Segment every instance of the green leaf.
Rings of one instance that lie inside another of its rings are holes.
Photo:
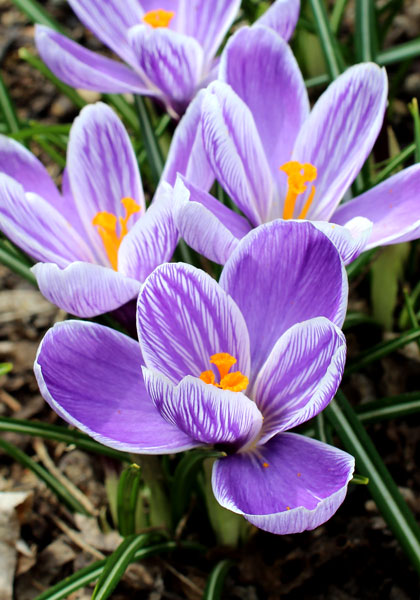
[[[373,0],[356,0],[356,26],[355,35],[356,57],[357,62],[367,62],[374,61],[377,51],[376,22],[375,6]]]
[[[385,50],[379,53],[376,58],[377,63],[382,66],[386,66],[398,62],[415,58],[420,56],[420,37],[415,39],[394,47]]]
[[[412,414],[416,414],[420,412],[420,391],[409,392],[395,396],[389,397],[359,405],[355,408],[359,418],[362,423],[374,423],[386,420],[398,418],[403,418]]]
[[[344,395],[339,391],[336,397],[325,410],[325,414],[337,432],[347,451],[355,456],[358,470],[369,477],[368,487],[373,499],[381,513],[408,556],[417,572],[420,573],[420,529],[414,517],[404,500],[388,470],[384,464],[374,445]]]
[[[418,102],[417,98],[413,98],[412,102],[408,106],[413,119],[414,126],[415,146],[415,161],[420,163],[420,120]]]
[[[333,79],[337,78],[344,69],[345,65],[338,43],[332,32],[323,0],[309,0],[314,16],[317,29],[330,77]]]
[[[137,110],[140,127],[140,131],[143,141],[152,175],[153,182],[157,187],[164,167],[164,161],[159,143],[154,131],[144,98],[137,95],[135,97],[135,103]]]
[[[50,27],[55,30],[61,33],[64,33],[64,31],[60,24],[51,17],[48,12],[42,7],[40,3],[35,0],[12,0],[16,7],[26,14],[29,19],[34,23],[38,23]]]
[[[123,470],[119,482],[117,492],[117,509],[119,530],[122,536],[128,536],[135,533],[135,517],[141,479],[141,470],[139,466],[133,463]]]
[[[23,262],[23,260],[17,256],[17,255],[8,245],[5,241],[0,239],[0,263],[2,264],[25,279],[35,287],[37,287],[37,282],[35,277],[31,271],[29,266]]]
[[[386,179],[403,164],[406,160],[412,156],[415,152],[416,147],[414,143],[408,146],[397,155],[392,158],[387,164],[375,177],[372,182],[372,187],[377,185]]]
[[[351,263],[346,267],[347,274],[349,281],[354,279],[358,276],[365,270],[372,260],[377,252],[378,252],[378,248],[374,248],[363,253],[359,256]]]
[[[372,265],[371,270],[371,298],[373,315],[374,319],[384,327],[388,331],[392,331],[393,320],[393,316],[397,301],[399,283],[402,278],[405,264],[408,258],[410,247],[409,243],[403,243],[385,247]]]
[[[5,123],[7,127],[7,131],[10,133],[14,133],[19,131],[19,121],[15,111],[15,109],[11,99],[7,88],[0,73],[0,109],[3,114]]]
[[[219,562],[213,569],[207,581],[206,586],[203,597],[203,600],[220,600],[222,597],[223,588],[226,577],[228,573],[234,565],[233,561],[226,559]]]
[[[332,33],[335,35],[337,34],[340,27],[343,16],[348,0],[336,0],[334,3],[330,18],[330,25]]]
[[[5,363],[0,363],[0,376],[4,375],[10,372],[13,368],[13,364],[9,362],[3,362]]]
[[[353,477],[350,482],[352,484],[363,485],[367,485],[369,482],[369,478],[358,474],[354,474]]]
[[[14,459],[25,467],[29,469],[51,489],[57,497],[65,503],[71,510],[85,515],[89,515],[88,511],[84,507],[52,474],[43,467],[37,463],[25,453],[17,447],[1,438],[0,439],[0,448]]]

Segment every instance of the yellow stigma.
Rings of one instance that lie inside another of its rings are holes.
[[[229,373],[230,368],[238,361],[234,357],[227,353],[218,353],[210,356],[210,362],[216,366],[219,372],[220,383],[216,383],[214,373],[210,370],[202,372],[200,376],[201,380],[208,384],[210,384],[222,389],[237,392],[245,390],[249,382],[248,378],[239,371]]]
[[[92,221],[92,225],[96,226],[103,243],[107,255],[113,269],[117,271],[118,261],[118,250],[123,239],[128,232],[127,224],[130,217],[141,210],[139,205],[130,197],[124,197],[121,202],[125,210],[125,217],[117,217],[110,213],[104,211],[96,214]],[[117,234],[117,224],[120,230],[119,234]]]
[[[296,201],[299,195],[306,191],[307,187],[306,184],[315,180],[317,176],[317,171],[316,167],[309,163],[301,163],[297,161],[289,161],[278,168],[287,174],[288,178],[288,188],[283,211],[283,219],[289,219],[293,218]],[[313,185],[306,202],[297,218],[304,219],[310,207],[314,197],[316,188]]]
[[[157,9],[147,12],[143,17],[143,21],[154,28],[165,28],[169,27],[171,21],[176,14],[172,11],[168,11],[161,9]]]

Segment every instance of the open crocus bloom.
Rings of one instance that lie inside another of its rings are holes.
[[[209,258],[224,263],[243,235],[253,227],[274,219],[307,219],[313,221],[335,242],[347,264],[364,249],[418,238],[420,231],[420,205],[418,201],[418,190],[420,186],[420,164],[408,168],[356,198],[338,206],[369,154],[381,127],[387,100],[387,81],[385,71],[372,63],[360,64],[349,69],[331,84],[309,113],[308,98],[303,79],[296,62],[287,44],[269,28],[259,26],[240,30],[232,37],[222,55],[219,80],[212,83],[205,91],[202,107],[202,129],[205,148],[216,177],[245,216],[241,217],[185,181],[189,194],[179,183],[177,223],[182,237],[193,247]]]
[[[130,67],[87,50],[67,38],[44,26],[36,26],[36,45],[43,60],[58,77],[73,87],[113,93],[131,93],[153,96],[164,102],[173,116],[181,115],[199,87],[217,76],[216,52],[239,10],[241,0],[69,0],[70,5],[83,23],[106,45]],[[274,29],[287,40],[292,35],[298,16],[300,0],[277,0],[259,21]]]
[[[6,136],[0,136],[0,228],[12,241],[39,262],[33,269],[40,289],[46,298],[72,314],[83,317],[91,317],[118,308],[138,295],[140,285],[156,266],[170,259],[178,239],[172,216],[172,187],[176,172],[180,171],[195,180],[211,186],[212,174],[203,156],[201,139],[196,140],[199,113],[190,110],[181,122],[175,135],[161,184],[150,207],[146,210],[140,175],[131,142],[120,120],[108,106],[99,103],[83,109],[71,128],[62,195],[57,189],[43,165],[25,148]],[[194,149],[194,164],[188,159]]]
[[[60,416],[106,445],[135,453],[171,453],[209,444],[227,453],[215,463],[212,480],[214,493],[221,505],[246,517],[252,523],[267,531],[283,534],[312,529],[327,520],[343,501],[354,466],[354,459],[341,450],[288,431],[319,413],[333,397],[341,378],[345,360],[345,340],[341,330],[347,303],[347,284],[342,261],[332,242],[311,224],[277,221],[256,229],[243,239],[224,267],[219,284],[206,273],[183,263],[161,265],[146,279],[138,299],[138,343],[113,330],[95,324],[72,321],[58,324],[45,335],[36,359],[35,372],[43,397]]]

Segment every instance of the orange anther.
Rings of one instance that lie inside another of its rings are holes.
[[[237,392],[245,390],[249,382],[248,378],[239,371],[229,373],[230,368],[238,361],[234,357],[227,353],[218,353],[210,356],[210,362],[216,366],[219,372],[219,383],[215,381],[215,376],[212,370],[201,372],[200,379],[206,383],[211,384],[222,389]]]
[[[143,21],[154,28],[165,28],[169,27],[171,21],[176,14],[172,11],[168,11],[161,9],[157,9],[147,12],[143,17]]]
[[[283,210],[283,219],[289,219],[293,218],[297,197],[307,190],[307,183],[314,181],[317,176],[317,171],[316,167],[309,163],[301,163],[297,161],[289,161],[278,168],[287,174],[288,178],[288,188]],[[312,186],[310,194],[305,204],[297,218],[304,219],[312,203],[315,193],[315,186]]]
[[[268,468],[269,467],[269,463],[265,462],[263,464],[262,462],[262,466],[265,468]]]

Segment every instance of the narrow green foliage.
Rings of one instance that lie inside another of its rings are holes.
[[[379,53],[376,58],[376,61],[379,65],[384,66],[411,59],[416,58],[420,55],[420,37],[410,41],[385,50]]]
[[[413,98],[412,102],[408,106],[411,114],[413,118],[414,127],[415,147],[415,161],[420,163],[420,118],[419,111],[418,102],[417,98]]]
[[[330,18],[330,27],[333,34],[335,35],[338,33],[344,13],[348,0],[336,0],[333,7]]]
[[[358,371],[363,368],[412,342],[418,340],[420,337],[420,329],[412,329],[406,332],[405,332],[395,339],[377,344],[368,350],[360,354],[358,358],[349,362],[345,370],[345,376]]]
[[[140,132],[143,140],[154,185],[157,186],[164,167],[164,160],[157,136],[154,131],[144,98],[137,95],[135,97],[135,101],[140,127]]]
[[[126,124],[136,131],[137,134],[140,131],[139,124],[136,113],[132,105],[127,102],[123,96],[115,94],[103,94],[103,99],[115,109],[119,113]]]
[[[0,439],[0,448],[14,459],[25,467],[29,469],[50,488],[57,497],[61,500],[73,511],[88,515],[89,514],[84,507],[50,472],[36,462],[24,452],[17,447],[1,438]]]
[[[344,69],[345,65],[343,58],[336,39],[332,32],[323,0],[309,0],[314,16],[317,30],[324,54],[329,74],[332,79],[337,78]]]
[[[219,562],[213,569],[207,581],[206,586],[203,597],[203,600],[221,600],[222,596],[223,588],[227,574],[231,570],[234,565],[233,561],[226,559]]]
[[[360,312],[348,311],[342,328],[344,331],[351,328],[362,324],[364,325],[368,325],[379,326],[376,320],[368,315]]]
[[[378,252],[378,248],[374,248],[363,253],[355,260],[346,267],[348,278],[350,282],[365,271],[377,252]]]
[[[4,375],[10,372],[13,368],[13,364],[9,362],[3,362],[5,363],[0,363],[0,376]]]
[[[91,600],[107,600],[123,576],[128,566],[134,559],[136,551],[145,546],[150,546],[156,539],[156,535],[146,534],[141,535],[134,535],[127,537],[106,561],[104,568],[93,593]]]
[[[356,62],[365,62],[374,61],[377,53],[377,45],[376,32],[377,28],[374,0],[356,0],[356,27],[355,36]]]
[[[409,392],[396,396],[385,398],[359,405],[356,410],[359,418],[362,423],[374,423],[397,418],[403,418],[412,414],[416,414],[420,412],[420,391]]]
[[[29,266],[24,263],[22,259],[15,254],[10,248],[5,241],[0,239],[0,263],[4,265],[25,279],[35,287],[37,287],[37,283],[35,277],[31,271]]]
[[[415,153],[416,147],[414,143],[408,146],[397,155],[393,157],[381,171],[375,177],[372,182],[372,187],[379,184],[386,179],[395,171],[401,167],[405,161],[409,158]]]
[[[48,12],[42,6],[38,1],[34,0],[12,0],[13,2],[21,11],[25,13],[30,20],[34,23],[38,23],[49,27],[59,32],[64,33],[64,31],[60,24],[52,18]]]
[[[16,133],[19,129],[19,121],[15,111],[15,109],[6,86],[0,73],[0,111],[2,112],[7,129],[7,133]]]
[[[352,480],[349,482],[352,484],[363,485],[367,485],[369,482],[369,478],[358,474],[354,474]]]
[[[41,135],[48,139],[50,136],[54,136],[56,134],[62,134],[67,137],[69,133],[71,125],[69,124],[49,125],[45,125],[39,124],[35,122],[31,122],[29,125],[21,129],[17,132],[9,135],[11,137],[19,141],[32,138],[37,135]]]
[[[117,506],[118,524],[119,530],[122,536],[129,536],[135,533],[135,522],[136,510],[141,480],[141,469],[137,464],[133,463],[126,468],[121,474],[117,491]]]
[[[378,508],[386,521],[408,556],[415,569],[420,573],[420,529],[391,476],[370,438],[361,424],[354,411],[343,394],[339,392],[336,397],[325,410],[326,416],[336,430],[347,451],[355,456],[358,469],[369,477],[368,488]]]

